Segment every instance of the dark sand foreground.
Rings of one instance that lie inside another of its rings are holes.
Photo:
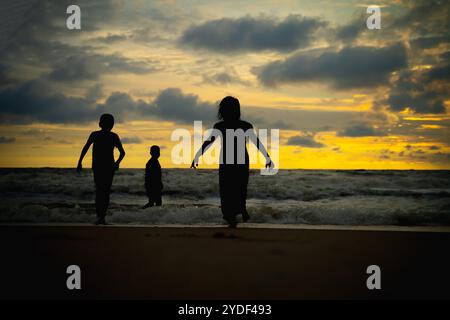
[[[450,298],[450,261],[449,257],[450,235],[448,229],[414,228],[398,231],[388,229],[304,228],[279,228],[249,227],[232,230],[219,227],[144,227],[122,226],[100,227],[85,225],[1,225],[0,229],[1,275],[0,298],[117,298],[172,299],[292,299],[317,298]],[[66,287],[66,267],[73,264],[79,265],[82,272],[82,290],[69,291]],[[373,264],[380,265],[382,290],[369,291],[366,286],[366,267]]]

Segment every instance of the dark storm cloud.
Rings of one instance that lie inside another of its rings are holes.
[[[178,88],[169,88],[161,91],[152,99],[148,101],[134,98],[127,93],[121,92],[112,92],[103,103],[95,103],[101,94],[101,85],[95,85],[87,92],[85,97],[70,97],[60,93],[53,93],[43,82],[31,81],[14,88],[0,90],[0,123],[81,123],[96,122],[101,113],[112,113],[118,123],[133,120],[162,120],[185,124],[198,120],[204,121],[207,126],[217,119],[217,103],[204,102],[196,95],[184,93]],[[323,130],[328,131],[343,128],[348,121],[360,117],[359,112],[351,112],[303,110],[293,110],[248,106],[244,104],[241,111],[244,119],[251,121],[257,128],[293,130],[300,127],[304,130],[317,131]],[[33,131],[29,134],[37,134]]]
[[[0,144],[10,144],[15,142],[17,140],[13,137],[8,137],[0,136]]]
[[[142,118],[144,110],[150,107],[149,104],[141,100],[134,100],[129,94],[121,92],[113,92],[107,98],[104,103],[98,105],[99,113],[110,113],[114,115],[116,121],[120,122],[124,122],[128,120],[137,119]]]
[[[339,51],[334,51],[298,53],[283,60],[275,61],[255,70],[259,79],[264,85],[271,86],[286,83],[317,82],[324,82],[329,84],[336,89],[369,88],[376,87],[388,83],[389,77],[392,72],[404,68],[407,64],[406,50],[403,45],[399,44],[379,48],[373,47],[346,47]]]
[[[359,22],[355,23],[349,24],[338,29],[336,35],[337,39],[341,40],[345,42],[351,42],[355,40],[364,29],[361,23]]]
[[[28,4],[25,9],[29,14],[15,18],[20,27],[6,29],[8,41],[4,43],[0,52],[0,60],[12,69],[23,67],[30,69],[50,70],[47,74],[43,73],[37,77],[41,79],[47,78],[58,82],[65,81],[95,80],[106,74],[130,73],[141,74],[155,71],[154,61],[143,61],[130,59],[115,53],[98,53],[98,43],[110,43],[127,37],[122,34],[110,34],[105,37],[86,41],[86,35],[115,23],[115,17],[127,14],[130,5],[119,1],[79,1],[75,3],[81,7],[81,30],[67,30],[66,25],[66,8],[72,3],[71,1],[54,1],[38,1],[31,8]],[[0,15],[1,19],[8,19],[8,11],[2,11]]]
[[[71,0],[49,0],[45,1],[25,0],[18,0],[3,4],[0,11],[0,18],[2,29],[0,47],[0,57],[10,59],[14,64],[23,63],[37,63],[30,59],[37,53],[44,59],[37,59],[39,66],[48,61],[52,61],[51,57],[60,54],[58,43],[57,39],[64,38],[68,41],[77,40],[88,32],[101,30],[119,15],[120,2],[116,1],[102,0],[91,1],[87,0],[80,0],[75,3],[81,8],[81,30],[70,31],[66,27],[66,10],[68,6],[74,4]],[[67,54],[73,53],[68,50]]]
[[[38,0],[17,0],[15,1],[1,1],[0,4],[0,51],[6,47],[7,47],[18,31],[30,17],[34,10],[38,5]]]
[[[335,38],[346,43],[351,43],[357,39],[361,34],[363,32],[367,29],[366,23],[367,15],[364,7],[364,10],[362,10],[357,13],[357,17],[353,19],[348,23],[346,25],[340,26],[335,29]]]
[[[295,146],[299,146],[309,148],[321,148],[325,146],[325,145],[319,142],[318,142],[314,139],[314,135],[310,134],[304,134],[306,135],[301,135],[290,137],[287,142],[287,145]]]
[[[144,74],[156,70],[142,62],[137,62],[118,55],[105,55],[95,54],[79,53],[81,54],[69,56],[53,64],[53,70],[49,75],[49,79],[56,81],[69,81],[92,80],[96,80],[101,76],[107,74],[125,73]]]
[[[216,118],[217,108],[212,104],[201,101],[197,95],[183,93],[180,88],[168,88],[160,91],[154,99],[150,101],[146,101],[139,99],[135,100],[129,94],[121,92],[115,92],[110,95],[103,104],[97,106],[99,113],[108,112],[114,114],[117,119],[121,122],[136,119],[159,119],[167,121],[172,121],[180,123],[191,123],[196,120],[209,121]]]
[[[445,61],[450,62],[450,51],[447,51],[445,52],[440,55],[440,59],[444,60]]]
[[[450,63],[446,65],[440,66],[436,66],[429,70],[426,75],[427,80],[431,81],[436,80],[449,80],[450,78]]]
[[[82,19],[82,28],[88,31],[99,30],[108,22],[118,16],[118,9],[120,9],[120,1],[100,0],[93,1],[89,0],[79,0],[75,2],[70,0],[48,0],[44,1],[34,0],[16,0],[9,3],[2,4],[2,10],[0,12],[0,19],[4,22],[6,27],[5,32],[9,32],[11,36],[16,36],[16,32],[21,32],[24,28],[29,32],[35,31],[37,33],[44,32],[45,34],[57,32],[67,32],[66,25],[66,19],[69,15],[65,13],[68,6],[74,4],[78,5],[81,9]]]
[[[450,21],[448,17],[450,13],[450,2],[435,0],[427,1],[404,1],[400,4],[406,9],[405,14],[393,18],[391,22],[387,27],[400,32],[407,30],[411,38],[411,66],[423,64],[431,64],[432,68],[428,70],[403,70],[399,72],[397,79],[393,81],[387,99],[375,102],[375,108],[379,105],[386,105],[391,111],[398,112],[408,109],[416,114],[438,114],[446,112],[445,101],[449,99],[449,88],[448,81],[450,72],[449,57],[448,52],[439,53],[449,44],[450,34]],[[433,48],[438,54],[429,54],[424,50]]]
[[[86,92],[85,98],[89,101],[95,102],[98,99],[102,98],[104,94],[103,91],[103,86],[101,83],[97,83],[94,85],[89,87]]]
[[[392,22],[389,26],[389,28],[400,29],[411,29],[416,33],[422,35],[429,35],[434,33],[448,32],[450,29],[449,15],[450,11],[450,5],[448,1],[436,0],[415,0],[413,1],[403,1],[402,5],[407,8],[406,12],[404,15],[394,18]]]
[[[448,34],[447,36],[429,36],[416,38],[412,40],[410,40],[410,44],[414,47],[421,49],[426,49],[433,48],[441,44],[442,43],[450,43]]]
[[[343,130],[338,132],[338,136],[347,137],[355,137],[376,136],[382,136],[386,135],[386,133],[380,130],[375,128],[371,125],[367,123],[356,123],[349,126]]]
[[[218,52],[238,52],[270,50],[281,51],[291,51],[300,48],[306,47],[311,43],[315,31],[320,27],[326,24],[318,19],[304,17],[297,15],[291,15],[280,21],[269,18],[261,17],[254,18],[249,16],[235,19],[226,18],[208,21],[202,24],[188,28],[183,34],[179,40],[181,44],[197,49],[205,49]]]
[[[423,91],[417,95],[411,91],[406,91],[402,92],[394,91],[389,96],[387,100],[390,110],[399,112],[408,108],[416,113],[423,114],[435,114],[444,113],[445,111],[444,101],[438,96],[436,92],[428,91]]]
[[[96,121],[101,114],[106,112],[111,113],[115,116],[117,123],[135,119],[159,119],[187,123],[197,120],[209,121],[215,119],[217,110],[215,106],[207,102],[200,101],[197,95],[185,94],[178,88],[170,88],[160,91],[153,101],[134,100],[128,93],[114,92],[101,104],[96,104],[92,97],[70,97],[60,93],[52,93],[44,82],[30,81],[13,88],[8,88],[0,91],[0,123],[29,123],[33,122],[52,123],[83,123]]]
[[[0,54],[7,63],[11,70],[16,66],[25,66],[33,68],[40,67],[51,70],[47,73],[40,74],[41,79],[46,78],[54,81],[63,82],[91,80],[96,80],[107,74],[131,73],[136,74],[142,74],[154,72],[158,69],[155,61],[150,61],[134,60],[123,56],[119,54],[106,54],[96,53],[94,48],[90,46],[76,46],[55,41],[44,41],[41,39],[29,38],[24,38],[22,43],[16,47],[12,47]]]
[[[45,85],[37,81],[29,81],[15,88],[10,88],[0,91],[0,122],[5,123],[16,122],[16,123],[39,122],[62,123],[90,121],[96,115],[95,110],[88,102],[87,100],[82,98],[68,97],[60,93],[51,94]]]
[[[0,63],[0,88],[13,82],[14,80],[10,78],[8,74],[9,68],[5,65]]]
[[[90,80],[94,80],[98,79],[99,74],[97,68],[97,64],[92,60],[86,59],[80,56],[71,56],[60,62],[49,75],[49,79],[56,81],[69,81]]]
[[[425,114],[430,113],[435,114],[444,113],[445,109],[444,102],[449,96],[447,89],[443,89],[433,84],[433,81],[449,76],[442,71],[449,67],[442,67],[444,68],[432,69],[430,71],[417,75],[410,71],[401,72],[398,80],[392,85],[388,98],[381,103],[386,105],[393,111],[402,111],[408,108],[413,112]]]
[[[215,106],[209,103],[200,101],[197,95],[185,94],[178,88],[169,88],[160,92],[153,102],[154,108],[149,111],[161,118],[168,120],[174,120],[184,122],[191,122],[197,120],[212,120],[216,118],[217,110]]]
[[[436,48],[441,45],[447,45],[450,41],[450,23],[448,18],[450,14],[450,2],[439,0],[401,0],[382,9],[382,30],[389,30],[389,32],[377,32],[377,37],[386,41],[393,41],[402,37],[406,32],[409,36],[410,40],[411,50],[419,50],[414,56],[415,59],[422,59],[421,50],[425,49]],[[368,16],[366,12],[366,8],[354,12],[356,17],[352,19],[346,24],[329,29],[329,33],[334,35],[334,39],[348,44],[353,43],[357,40],[361,43],[366,39],[370,41],[370,37],[375,34],[366,28],[366,20]],[[333,37],[329,37],[329,42],[333,39]]]

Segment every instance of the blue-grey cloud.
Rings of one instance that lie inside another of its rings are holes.
[[[92,101],[94,102],[98,99],[99,99],[104,96],[103,89],[103,85],[100,83],[96,83],[96,84],[87,88],[86,92],[85,97],[88,101]]]
[[[210,73],[212,74],[204,74],[202,84],[206,84],[221,85],[238,84],[245,85],[249,84],[248,81],[242,80],[233,68],[229,68],[226,70],[221,71]]]
[[[1,63],[0,63],[0,88],[7,85],[15,81],[8,75],[9,68],[5,65]]]
[[[357,16],[345,25],[339,26],[335,29],[335,38],[345,43],[351,43],[358,39],[362,33],[367,30],[366,23],[367,15],[365,9],[357,11]]]
[[[216,106],[208,102],[203,101],[196,95],[183,93],[181,89],[177,88],[168,88],[158,92],[155,98],[150,101],[145,101],[141,99],[134,99],[129,94],[121,92],[114,92],[106,99],[104,103],[98,105],[97,107],[100,113],[107,112],[114,114],[119,121],[125,121],[135,119],[159,119],[167,121],[172,121],[180,123],[191,123],[196,120],[211,121],[216,118],[217,110]]]
[[[311,82],[326,83],[337,89],[366,88],[376,87],[387,84],[391,73],[407,66],[407,62],[406,51],[403,45],[399,44],[379,48],[375,47],[346,47],[339,51],[334,51],[297,53],[284,60],[275,61],[254,70],[261,82],[265,85],[270,86],[274,86],[285,83],[302,83]]]
[[[65,27],[66,9],[72,2],[67,0],[59,1],[25,1],[19,0],[11,4],[5,4],[4,10],[0,10],[0,23],[2,34],[7,40],[0,42],[0,60],[14,71],[21,70],[51,70],[47,73],[42,73],[37,77],[41,80],[45,78],[56,81],[60,84],[64,81],[96,80],[106,74],[130,73],[141,74],[156,71],[155,61],[147,61],[125,57],[117,53],[103,53],[99,44],[110,43],[123,39],[127,35],[119,34],[110,34],[105,37],[89,39],[89,35],[107,25],[109,29],[113,25],[116,17],[127,13],[122,2],[102,0],[95,1],[81,0],[75,3],[81,7],[82,16],[81,25],[81,31],[76,30],[70,31]],[[22,71],[21,77],[30,79],[27,71]],[[9,27],[17,24],[21,27]],[[37,79],[34,71],[33,76]]]
[[[53,70],[48,76],[49,79],[56,81],[71,81],[92,80],[96,80],[103,75],[109,74],[126,73],[143,74],[155,71],[156,69],[144,61],[133,61],[131,60],[116,54],[111,55],[89,54],[80,52],[76,55],[70,55],[63,59],[59,59],[56,63],[52,63]]]
[[[436,80],[449,80],[450,78],[450,64],[440,66],[436,66],[429,70],[425,75],[427,79],[425,79],[431,81]]]
[[[411,71],[407,71],[401,72],[397,81],[393,84],[388,96],[385,100],[377,103],[385,104],[393,111],[399,112],[409,108],[412,112],[425,114],[430,113],[437,114],[446,112],[444,101],[449,98],[448,87],[444,84],[443,89],[441,84],[435,84],[434,81],[442,82],[442,80],[448,79],[448,75],[445,74],[445,70],[448,70],[448,66],[443,67],[434,68],[427,72],[416,74]]]
[[[291,15],[282,20],[277,20],[265,17],[252,17],[248,16],[236,19],[226,18],[208,21],[199,25],[190,27],[184,32],[179,41],[182,45],[186,45],[195,49],[205,49],[217,52],[242,52],[272,50],[284,52],[306,47],[310,44],[314,36],[314,32],[320,27],[325,25],[325,23],[315,18],[310,18],[297,15]]]
[[[374,127],[368,123],[356,123],[349,126],[343,130],[338,132],[338,136],[347,137],[355,137],[376,136],[383,136],[387,134],[383,131]]]
[[[199,100],[198,96],[190,94],[184,94],[179,88],[170,88],[160,91],[152,101],[137,100],[132,98],[129,94],[121,92],[113,92],[102,104],[96,104],[92,97],[70,97],[60,93],[52,93],[48,88],[45,83],[37,81],[28,81],[14,88],[8,88],[0,91],[0,123],[28,123],[32,122],[55,123],[79,123],[96,121],[101,114],[106,112],[114,114],[117,122],[122,122],[135,119],[159,119],[187,123],[197,120],[210,121],[216,118],[217,109],[213,104]]]
[[[406,0],[402,2],[406,9],[404,14],[398,17],[393,18],[391,23],[387,27],[395,29],[409,29],[416,34],[423,35],[432,35],[436,33],[447,32],[450,30],[449,16],[450,12],[450,6],[447,1],[435,0],[416,0],[414,1]]]
[[[192,122],[196,120],[210,121],[216,119],[217,110],[215,106],[207,102],[201,101],[197,95],[185,94],[178,88],[169,88],[160,92],[153,102],[153,108],[147,110],[149,113],[157,116],[163,119],[185,122]]]
[[[389,32],[377,33],[377,37],[381,37],[384,40],[391,41],[402,36],[406,31],[410,37],[410,45],[413,50],[420,50],[438,47],[449,43],[449,39],[450,25],[448,17],[450,13],[450,3],[440,0],[401,0],[391,6],[382,9],[382,30],[389,30]],[[347,43],[351,43],[357,40],[364,41],[364,36],[370,37],[374,34],[368,30],[366,26],[366,20],[368,16],[366,12],[366,7],[358,8],[354,15],[355,17],[345,24],[329,29],[329,32],[335,34],[335,39]],[[416,54],[415,58],[419,58]]]
[[[410,39],[410,43],[414,48],[421,49],[427,49],[436,47],[441,44],[449,43],[450,41],[448,35],[441,35],[437,36],[426,36],[415,38],[411,40]]]
[[[83,123],[96,122],[99,116],[104,112],[112,113],[118,123],[134,120],[163,120],[186,124],[201,119],[207,126],[217,119],[217,102],[202,101],[198,95],[184,93],[180,88],[169,88],[162,90],[151,100],[134,99],[130,94],[122,92],[113,92],[101,103],[96,102],[101,94],[101,85],[97,85],[87,92],[85,97],[70,97],[60,93],[54,93],[46,86],[45,82],[30,81],[13,88],[0,90],[0,123]],[[243,105],[242,112],[243,118],[252,122],[257,128],[293,130],[300,127],[304,130],[310,131],[331,130],[335,128],[342,128],[350,119],[359,117],[359,112],[352,112],[300,110],[284,110],[273,108],[261,108],[253,106],[245,106],[245,101],[242,101]]]
[[[325,146],[325,145],[315,140],[314,135],[310,134],[302,134],[304,135],[299,135],[288,138],[287,145],[295,146],[299,146],[309,148],[321,148]]]
[[[128,137],[123,137],[121,138],[121,142],[124,144],[138,144],[142,142],[142,141],[143,140],[136,136],[132,136]]]
[[[113,92],[106,98],[105,102],[97,105],[96,107],[98,110],[98,114],[105,113],[112,113],[118,122],[125,122],[129,120],[140,119],[145,119],[146,116],[144,114],[151,106],[148,102],[141,100],[136,100],[127,93],[121,92]]]
[[[42,83],[38,81],[28,81],[14,88],[8,88],[0,91],[0,122],[7,123],[16,122],[20,123],[39,122],[61,123],[82,122],[91,120],[96,114],[95,106],[91,104],[85,98],[69,97],[61,93],[50,93],[47,87]]]

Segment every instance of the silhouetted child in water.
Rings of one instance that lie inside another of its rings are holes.
[[[223,217],[230,227],[236,227],[237,223],[236,216],[241,215],[244,222],[248,221],[250,217],[246,209],[246,205],[247,189],[249,177],[249,157],[246,146],[247,140],[251,140],[266,159],[266,168],[273,167],[274,165],[267,151],[255,133],[252,125],[248,122],[241,120],[240,105],[239,101],[236,97],[227,96],[219,103],[218,117],[220,121],[214,124],[214,129],[210,136],[204,141],[201,147],[197,152],[192,162],[191,167],[195,169],[198,165],[199,159],[217,138],[221,138],[221,149],[219,171],[219,183],[221,206]],[[244,139],[237,139],[241,131]],[[227,131],[233,134],[227,138]]]
[[[149,207],[156,206],[161,206],[162,202],[161,193],[163,188],[161,171],[161,167],[158,159],[160,156],[160,150],[159,146],[153,145],[150,149],[151,159],[147,162],[145,172],[145,186],[147,195],[149,200],[147,204],[143,207],[144,209]]]
[[[91,144],[93,144],[92,161],[92,166],[96,190],[95,203],[97,218],[95,225],[101,224],[106,225],[105,218],[109,204],[111,188],[114,172],[119,169],[120,163],[125,156],[125,152],[122,146],[119,136],[115,133],[111,131],[114,125],[114,117],[110,114],[103,114],[100,118],[99,125],[101,130],[92,132],[82,150],[77,167],[79,173],[82,169],[82,161],[84,157],[89,149]],[[116,162],[114,159],[114,148],[118,148],[120,155]]]

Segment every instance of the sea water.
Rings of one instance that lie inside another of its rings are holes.
[[[450,171],[346,170],[281,170],[275,176],[263,176],[256,170],[250,173],[247,207],[253,223],[261,224],[366,225],[422,226],[450,225]],[[147,201],[144,186],[144,169],[120,169],[115,175],[108,218],[111,223],[160,225],[165,224],[222,224],[217,170],[163,169],[163,207],[140,209]],[[0,169],[0,223],[31,222],[41,223],[54,222],[91,222],[95,220],[94,189],[92,171],[86,168],[80,175],[73,169]]]

